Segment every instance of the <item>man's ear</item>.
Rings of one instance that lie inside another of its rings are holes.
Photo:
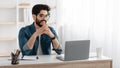
[[[50,16],[50,12],[48,12],[49,17]]]
[[[36,20],[36,15],[34,14],[32,14],[33,20]]]

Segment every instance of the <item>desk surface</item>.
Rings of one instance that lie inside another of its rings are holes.
[[[67,63],[72,62],[82,62],[91,61],[89,62],[98,61],[111,61],[111,58],[110,58],[103,56],[100,58],[93,57],[85,60],[81,60],[69,61],[63,61],[56,59],[56,55],[40,55],[38,60],[37,58],[36,60],[36,56],[25,56],[25,58],[23,58],[27,60],[20,60],[19,62],[20,63],[16,65],[22,65],[35,64],[49,64],[60,63],[69,62]],[[0,66],[12,66],[11,62],[10,57],[0,57]]]

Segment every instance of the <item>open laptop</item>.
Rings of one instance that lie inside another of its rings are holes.
[[[79,40],[75,41],[66,41],[65,44],[65,54],[57,56],[55,57],[58,59],[63,61],[67,61],[78,60],[88,59],[89,57],[90,41],[91,40]]]

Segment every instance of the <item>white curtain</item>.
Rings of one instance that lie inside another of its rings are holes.
[[[57,23],[61,25],[63,25],[63,31],[61,32],[62,36],[62,42],[66,41],[67,40],[85,39],[90,39],[91,41],[91,51],[95,51],[95,48],[98,47],[103,47],[103,51],[104,55],[109,57],[113,59],[113,68],[120,68],[120,34],[120,0],[58,0],[57,5],[58,10],[57,11]]]

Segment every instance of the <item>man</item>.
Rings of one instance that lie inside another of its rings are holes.
[[[40,50],[39,54],[46,55],[52,54],[51,53],[51,44],[52,42],[53,49],[57,54],[61,54],[62,50],[60,46],[60,44],[58,40],[58,37],[54,29],[46,24],[48,19],[49,19],[49,14],[50,16],[49,10],[50,12],[50,7],[47,5],[42,4],[39,4],[35,5],[32,9],[32,15],[34,20],[33,24],[27,26],[22,28],[21,29],[19,33],[19,45],[22,52],[22,55],[37,55],[39,49],[39,52]]]

